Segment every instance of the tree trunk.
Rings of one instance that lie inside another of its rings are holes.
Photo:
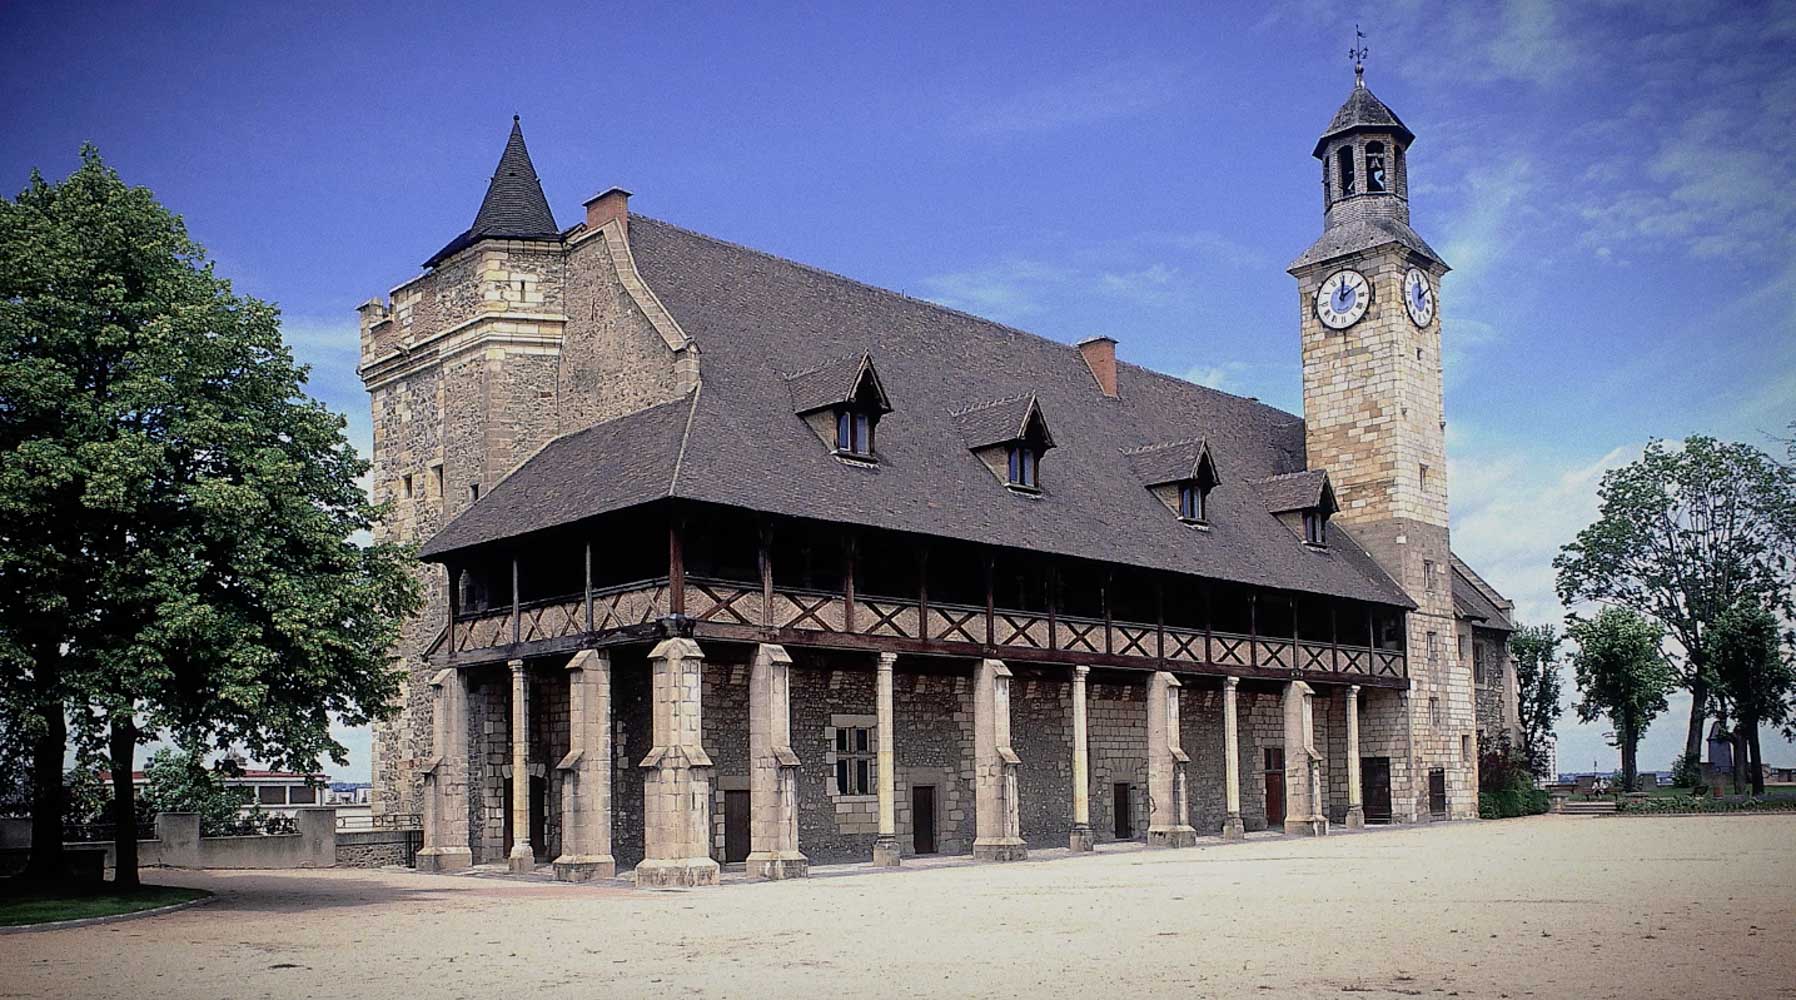
[[[60,700],[48,702],[40,698],[39,706],[44,715],[43,730],[32,743],[32,819],[31,848],[25,876],[33,880],[52,881],[63,878],[63,825],[65,806],[64,776],[63,767],[67,741],[67,724]]]
[[[1624,721],[1621,727],[1623,784],[1622,793],[1634,791],[1636,779],[1636,754],[1638,738],[1633,723],[1632,712],[1624,713]]]
[[[1737,724],[1731,735],[1730,742],[1733,748],[1732,788],[1733,794],[1742,794],[1746,788],[1746,759],[1748,746],[1745,723]]]
[[[135,748],[138,736],[133,717],[126,715],[112,718],[110,730],[110,751],[113,792],[115,867],[114,886],[120,889],[136,888],[139,884],[135,791],[133,779]]]
[[[1694,677],[1689,687],[1693,700],[1686,738],[1686,752],[1692,755],[1691,759],[1701,761],[1704,737],[1703,727],[1707,719],[1708,684],[1701,678],[1702,664],[1693,656],[1691,665]]]
[[[1760,799],[1765,795],[1764,780],[1764,769],[1762,765],[1759,726],[1757,718],[1753,716],[1749,721],[1749,728],[1747,732],[1747,744],[1750,750],[1749,772],[1752,794]]]

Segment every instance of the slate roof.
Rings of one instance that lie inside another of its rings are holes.
[[[1337,224],[1329,228],[1288,266],[1287,270],[1294,272],[1312,264],[1347,254],[1396,243],[1446,266],[1440,255],[1407,224],[1393,218],[1365,218]]]
[[[423,264],[429,268],[482,239],[559,239],[560,233],[525,145],[519,119],[514,115],[514,123],[507,143],[472,226],[452,240]]]
[[[1199,466],[1208,451],[1206,442],[1200,438],[1147,446],[1125,452],[1141,483],[1146,486],[1156,486],[1199,479]],[[1217,474],[1212,456],[1211,469],[1213,474]]]
[[[804,414],[850,402],[860,385],[864,373],[873,380],[883,413],[891,409],[868,353],[861,352],[833,359],[806,371],[789,375],[786,379],[795,414]]]
[[[1329,141],[1343,134],[1367,130],[1388,132],[1398,137],[1406,145],[1414,140],[1414,135],[1393,111],[1372,93],[1364,84],[1363,74],[1356,73],[1355,85],[1348,98],[1337,111],[1317,142],[1313,155],[1321,158]]]
[[[662,496],[1178,572],[1413,608],[1413,604],[1344,529],[1327,549],[1308,548],[1271,514],[1252,480],[1304,469],[1302,420],[1283,410],[1119,362],[1120,397],[1104,397],[1075,347],[633,214],[627,234],[640,274],[701,352],[701,388],[685,399],[555,440],[425,545],[426,558],[562,524]],[[787,373],[806,370],[847,344],[871,354],[894,411],[880,422],[879,464],[840,463],[791,409]],[[1128,450],[1203,437],[1229,477],[1210,494],[1210,532],[1191,532],[1139,481]],[[1019,427],[1031,398],[1054,429],[1056,448],[1041,461],[1041,493],[1025,497],[1006,488],[970,450],[967,442]]]
[[[1452,555],[1452,594],[1457,615],[1482,627],[1508,631],[1514,631],[1513,622],[1499,604],[1500,596],[1492,589],[1456,555]]]
[[[1255,482],[1264,498],[1268,512],[1279,513],[1317,508],[1326,506],[1331,514],[1335,509],[1332,493],[1325,470],[1305,470],[1268,477]]]

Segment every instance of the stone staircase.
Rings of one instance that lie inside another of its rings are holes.
[[[1616,805],[1614,800],[1606,798],[1588,801],[1582,801],[1570,800],[1565,802],[1563,809],[1564,815],[1612,815],[1616,813]]]

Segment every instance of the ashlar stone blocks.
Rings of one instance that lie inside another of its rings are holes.
[[[1147,843],[1149,847],[1187,847],[1196,845],[1196,832],[1189,822],[1189,794],[1186,769],[1189,761],[1180,744],[1179,681],[1168,671],[1156,671],[1148,681],[1147,702],[1149,816]]]
[[[976,835],[972,852],[976,861],[1009,861],[1025,859],[1028,851],[1020,834],[1017,769],[1021,761],[1010,746],[1010,698],[1011,672],[1001,660],[987,659],[979,661],[974,678],[975,721]]]
[[[440,872],[469,867],[472,863],[469,833],[468,790],[467,690],[464,678],[455,668],[438,671],[429,681],[432,698],[433,745],[437,753],[424,765],[423,846],[418,853],[416,863],[419,871]]]
[[[635,868],[638,886],[665,887],[716,885],[720,868],[709,852],[712,762],[702,746],[702,681],[703,653],[697,643],[685,637],[663,640],[650,652],[651,680],[652,749],[639,765],[644,773],[644,860]]]
[[[587,650],[576,654],[568,663],[569,713],[569,751],[556,767],[562,776],[562,852],[554,861],[555,878],[564,881],[583,881],[614,876],[616,867],[612,851],[611,775],[613,758],[611,691],[611,663],[607,652]]]
[[[792,659],[783,646],[772,644],[759,644],[750,665],[749,684],[750,853],[745,862],[750,876],[773,880],[807,876],[809,863],[798,847],[798,803],[797,784],[800,761],[790,744],[790,683]]]

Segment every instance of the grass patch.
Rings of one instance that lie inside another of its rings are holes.
[[[168,886],[145,885],[135,890],[121,892],[113,890],[107,882],[89,887],[0,884],[0,926],[15,926],[117,915],[182,903],[208,895],[204,890]]]

